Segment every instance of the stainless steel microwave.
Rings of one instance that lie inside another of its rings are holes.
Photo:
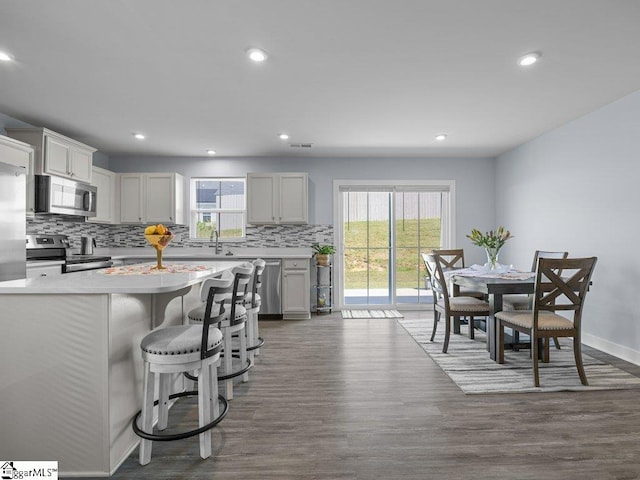
[[[74,215],[89,217],[94,217],[96,214],[96,207],[97,187],[88,184],[60,177],[45,175],[35,175],[35,209],[36,213],[48,213]]]

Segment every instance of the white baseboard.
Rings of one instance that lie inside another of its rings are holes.
[[[629,348],[603,339],[590,334],[582,333],[582,343],[631,363],[638,365],[640,365],[640,351]]]

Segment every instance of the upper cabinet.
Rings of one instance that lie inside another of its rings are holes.
[[[96,149],[81,143],[45,128],[6,128],[8,135],[31,145],[35,148],[34,173],[55,175],[91,184],[92,166],[92,157]]]
[[[143,198],[144,191],[143,187],[144,183],[144,174],[120,174],[120,221],[123,223],[143,223]]]
[[[117,174],[113,172],[97,167],[93,167],[92,172],[92,180],[91,184],[97,187],[96,216],[87,219],[88,222],[113,224],[119,222],[119,213],[117,207],[119,198],[117,193],[118,189]]]
[[[247,223],[252,224],[308,224],[308,173],[247,173]]]
[[[26,143],[0,135],[0,161],[24,168],[26,169],[26,213],[31,216],[35,214],[34,185],[34,179],[33,175],[34,165],[34,150],[32,146]]]
[[[184,177],[176,173],[129,173],[120,175],[120,223],[167,223],[184,224]]]

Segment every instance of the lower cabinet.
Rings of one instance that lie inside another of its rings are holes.
[[[310,319],[310,260],[307,258],[288,258],[283,260],[282,297],[282,308],[283,318],[288,319]]]

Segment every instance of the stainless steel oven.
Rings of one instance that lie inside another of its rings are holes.
[[[111,267],[113,265],[113,261],[111,261],[111,257],[106,256],[86,255],[74,255],[68,256],[66,258],[62,273],[69,273],[81,271],[105,268]]]
[[[69,273],[111,267],[113,263],[110,256],[89,255],[73,254],[69,253],[70,244],[67,235],[27,235],[26,250],[27,264],[31,261],[60,260],[65,260],[62,269],[62,273]]]

